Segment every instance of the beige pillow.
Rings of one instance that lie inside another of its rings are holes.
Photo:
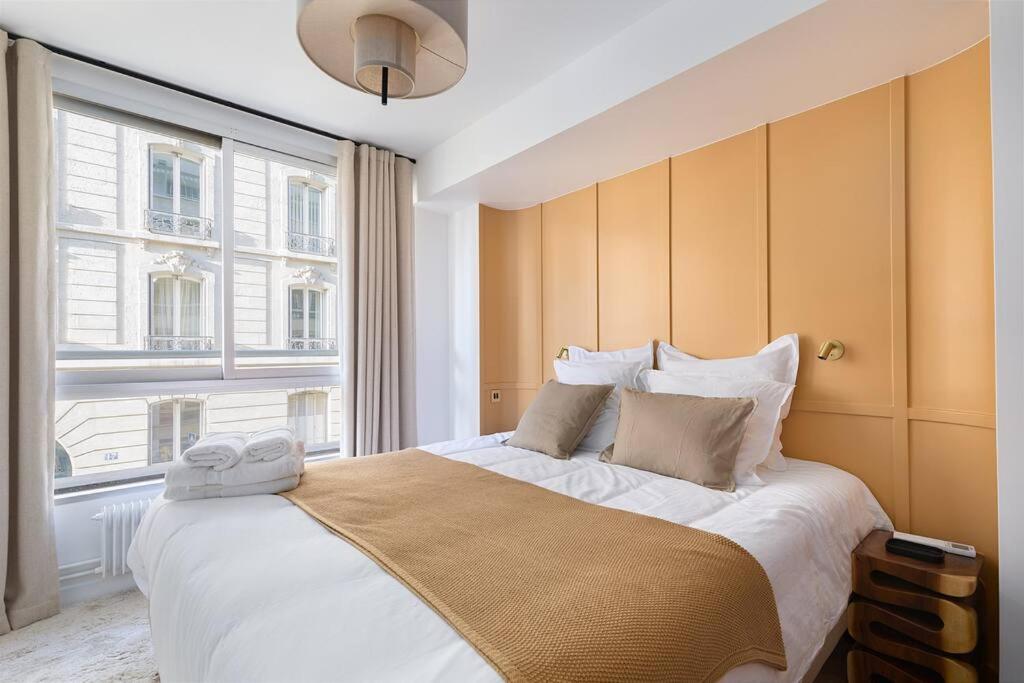
[[[746,426],[757,401],[749,398],[713,398],[640,392],[626,388],[622,394],[619,420],[615,442],[600,455],[602,460],[689,481],[710,488],[732,491],[735,487],[733,469]]]
[[[560,459],[568,459],[587,433],[601,411],[607,398],[616,385],[578,385],[562,384],[552,380],[544,384],[522,417],[514,434],[506,443],[510,446],[541,452]]]

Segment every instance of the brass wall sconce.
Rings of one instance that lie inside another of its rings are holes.
[[[837,340],[828,340],[823,343],[819,349],[817,356],[819,360],[829,360],[834,361],[842,358],[845,352],[845,347],[843,343]]]

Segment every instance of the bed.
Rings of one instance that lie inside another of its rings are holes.
[[[476,681],[501,680],[495,670],[438,614],[356,548],[325,529],[311,517],[281,496],[253,496],[195,501],[155,501],[139,527],[128,556],[138,586],[149,597],[152,638],[162,680],[271,680]],[[850,590],[850,552],[871,529],[893,527],[877,502],[861,480],[830,465],[788,458],[786,472],[764,471],[765,486],[740,486],[733,492],[714,491],[682,480],[600,462],[596,453],[578,450],[570,460],[557,460],[532,451],[502,446],[506,433],[423,447],[429,452],[471,464],[592,503],[628,510],[723,535],[747,550],[764,568],[775,594],[788,664],[786,672],[751,662],[731,670],[723,681],[800,681],[818,668],[840,632]]]

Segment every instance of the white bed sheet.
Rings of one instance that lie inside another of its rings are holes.
[[[329,532],[283,497],[267,495],[196,501],[156,501],[144,518],[128,555],[137,584],[149,598],[152,637],[162,681],[489,681],[501,678],[454,629],[422,601],[354,547]],[[567,462],[526,450],[500,446],[503,434],[428,446],[424,449],[598,504],[642,513],[727,536],[749,551],[767,571],[777,601],[789,668],[783,673],[757,663],[735,668],[723,679],[732,683],[800,680],[845,609],[850,591],[850,552],[872,528],[891,528],[891,523],[865,485],[853,475],[823,464],[789,458],[786,472],[760,472],[767,485],[741,487],[729,494],[682,481],[599,461],[596,454],[580,451]]]

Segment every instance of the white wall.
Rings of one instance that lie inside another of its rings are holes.
[[[479,353],[479,255],[478,251],[479,205],[472,204],[450,215],[450,231],[451,351],[451,383],[452,438],[460,439],[479,435],[480,414]]]
[[[1020,495],[1024,484],[1024,275],[1024,202],[1021,197],[1024,190],[1024,5],[1018,0],[993,1],[990,6],[991,40],[990,44],[994,189],[995,294],[996,298],[998,489],[1000,568],[1000,668],[1003,680],[1013,680],[1024,672],[1024,650],[1019,646],[1024,633],[1024,498]]]
[[[57,554],[60,571],[60,596],[62,608],[82,601],[99,598],[134,588],[135,584],[130,574],[105,579],[96,572],[100,564],[101,540],[101,522],[92,520],[92,516],[100,512],[104,505],[128,502],[133,500],[153,498],[162,491],[162,483],[139,486],[128,486],[116,491],[106,491],[76,495],[71,494],[58,497],[55,504],[55,523]]]
[[[447,215],[417,208],[415,212],[415,256],[416,380],[418,441],[423,444],[451,439],[450,389],[451,385],[449,261],[449,228]]]

